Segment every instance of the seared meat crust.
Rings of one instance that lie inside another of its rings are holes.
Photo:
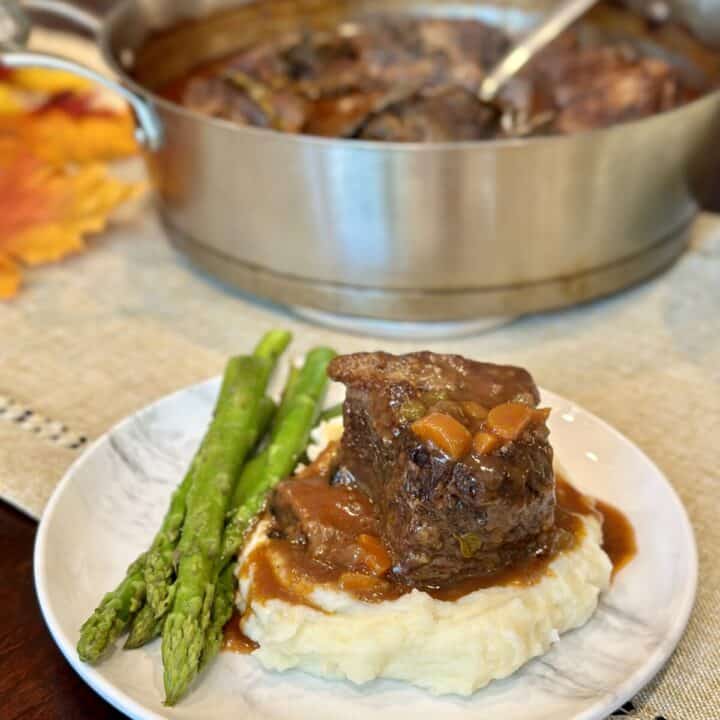
[[[545,549],[552,540],[555,504],[552,453],[544,424],[529,427],[515,440],[486,455],[452,459],[415,435],[405,414],[409,401],[454,403],[471,400],[489,409],[512,400],[535,406],[540,396],[530,375],[524,369],[471,361],[458,356],[423,352],[400,356],[379,352],[340,356],[330,364],[329,376],[347,385],[341,463],[373,500],[381,535],[393,558],[393,572],[400,581],[419,587],[437,587],[472,576],[493,573]]]

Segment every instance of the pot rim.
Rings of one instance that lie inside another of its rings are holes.
[[[387,151],[394,153],[485,151],[517,149],[545,144],[566,142],[570,140],[588,141],[659,122],[670,122],[683,113],[720,100],[720,82],[715,88],[695,99],[676,107],[641,118],[619,122],[608,126],[566,134],[460,141],[402,142],[328,137],[285,132],[278,130],[238,124],[226,119],[209,116],[168,99],[139,83],[120,62],[110,43],[110,35],[125,13],[129,11],[133,0],[122,0],[101,18],[95,38],[104,60],[132,91],[151,100],[153,104],[191,120],[199,121],[225,131],[258,136],[260,140],[273,139],[340,150]],[[720,50],[717,58],[720,66]]]

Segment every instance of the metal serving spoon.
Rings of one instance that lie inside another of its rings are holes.
[[[480,99],[484,102],[492,104],[501,88],[533,57],[595,4],[598,0],[565,0],[544,19],[538,26],[533,29],[514,46],[491,70],[481,83],[478,94]]]

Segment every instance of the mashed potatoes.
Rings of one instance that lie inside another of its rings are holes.
[[[260,646],[253,654],[265,667],[275,670],[298,668],[322,677],[345,678],[360,684],[381,677],[408,681],[438,694],[451,693],[467,695],[496,679],[506,677],[530,659],[545,652],[565,631],[584,625],[596,609],[599,594],[609,586],[612,566],[601,546],[602,534],[600,522],[593,516],[582,516],[585,531],[573,548],[556,556],[539,582],[525,586],[500,586],[477,590],[453,602],[437,600],[417,589],[399,598],[378,603],[365,603],[334,586],[315,588],[309,598],[318,609],[277,599],[261,602],[252,599],[252,564],[242,571],[249,553],[266,539],[267,523],[260,523],[240,558],[238,605],[243,614],[243,631]],[[324,445],[324,430],[314,437],[316,445]],[[335,438],[338,430],[334,425],[327,436]]]

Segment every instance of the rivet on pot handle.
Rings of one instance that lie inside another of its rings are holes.
[[[0,64],[8,68],[37,67],[60,70],[72,73],[96,82],[119,94],[130,106],[136,119],[137,127],[135,132],[138,142],[150,150],[156,150],[160,147],[162,139],[162,127],[156,112],[150,104],[120,83],[76,62],[54,55],[21,49],[20,45],[26,41],[30,25],[22,10],[32,10],[52,14],[80,25],[94,33],[100,28],[99,19],[90,13],[62,0],[26,0],[20,8],[16,3],[3,0],[0,4]]]

